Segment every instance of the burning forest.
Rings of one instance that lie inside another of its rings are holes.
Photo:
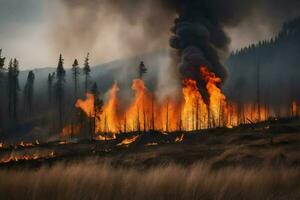
[[[229,0],[135,0],[97,0],[91,1],[77,0],[29,1],[25,3],[17,0],[3,0],[0,11],[0,199],[209,199],[299,199],[300,137],[300,70],[299,66],[300,40],[300,4],[297,0],[278,1],[264,0],[243,1]]]

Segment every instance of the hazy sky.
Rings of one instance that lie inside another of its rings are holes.
[[[97,10],[97,16],[93,16],[88,12],[88,8],[82,9],[78,9],[71,13],[64,6],[60,0],[0,0],[0,46],[3,50],[3,55],[8,58],[15,57],[19,59],[22,69],[28,69],[53,66],[56,66],[59,53],[63,53],[66,63],[66,67],[70,66],[75,57],[82,61],[86,52],[90,51],[92,64],[96,64],[139,54],[159,48],[168,47],[168,35],[165,34],[169,30],[169,26],[165,26],[164,34],[155,36],[163,39],[161,40],[146,41],[146,31],[143,26],[143,21],[126,22],[116,13],[108,12],[105,6],[101,9]],[[234,28],[228,28],[226,29],[232,40],[231,47],[231,51],[262,39],[268,38],[272,35],[279,29],[281,22],[272,27],[263,22],[256,24],[261,19],[253,19]],[[91,26],[79,26],[80,30],[73,27],[77,23],[81,23],[81,17],[90,16]],[[78,31],[83,31],[80,29],[88,29],[78,38],[74,38]],[[97,35],[95,40],[90,40],[90,31]],[[125,47],[129,44],[135,46],[134,50]],[[173,17],[166,19],[167,24]],[[72,16],[72,23],[70,23],[70,16]],[[94,19],[98,24],[93,24]],[[106,21],[105,26],[101,22]],[[138,13],[136,17],[141,17]],[[146,17],[152,16],[145,14]]]

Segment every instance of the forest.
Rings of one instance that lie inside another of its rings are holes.
[[[77,99],[84,99],[87,92],[93,94],[95,99],[94,106],[95,110],[101,111],[111,86],[116,81],[120,88],[130,88],[131,82],[135,79],[143,79],[149,90],[156,90],[159,86],[155,77],[161,73],[159,64],[167,62],[168,53],[164,50],[126,60],[120,60],[92,67],[90,65],[90,54],[81,59],[74,59],[73,65],[69,67],[64,65],[63,55],[59,56],[57,67],[26,71],[22,71],[22,62],[15,58],[13,59],[5,58],[5,50],[0,50],[0,85],[1,89],[0,106],[0,139],[9,141],[29,139],[52,140],[60,140],[62,129],[69,126],[73,133],[77,124],[84,124],[84,129],[78,137],[89,138],[91,132],[95,132],[91,123],[95,123],[88,119],[83,111],[75,107]],[[282,117],[300,114],[297,104],[299,100],[298,75],[300,73],[297,59],[300,52],[300,17],[284,24],[281,31],[274,38],[256,43],[232,53],[225,63],[228,73],[228,77],[223,87],[227,102],[236,104],[238,116],[242,115],[244,105],[253,104],[255,111],[257,105],[268,114],[263,120],[272,117]],[[238,123],[246,123],[254,120],[238,117],[242,120]],[[121,99],[125,102],[129,99]]]

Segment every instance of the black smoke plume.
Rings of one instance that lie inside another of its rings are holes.
[[[170,46],[178,50],[178,54],[181,58],[179,65],[179,70],[183,79],[191,79],[196,81],[199,90],[205,103],[209,104],[209,95],[206,86],[207,79],[204,78],[200,71],[200,66],[204,66],[211,72],[224,81],[226,77],[226,70],[220,62],[218,51],[227,51],[230,43],[230,40],[225,33],[223,28],[225,24],[234,23],[241,19],[241,15],[234,11],[235,5],[236,5],[234,1],[225,1],[207,0],[191,0],[187,1],[177,1],[176,9],[179,17],[175,19],[174,25],[171,29],[174,35],[170,38]],[[221,84],[218,85],[220,88]]]

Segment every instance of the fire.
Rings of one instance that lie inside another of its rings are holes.
[[[179,143],[183,141],[184,137],[184,135],[183,133],[180,137],[176,137],[175,142],[175,143]]]
[[[116,138],[115,134],[111,134],[113,135],[104,135],[106,136],[99,135],[95,137],[95,140],[102,141],[112,140],[116,139]]]
[[[117,111],[118,105],[118,98],[117,93],[118,95],[119,88],[116,82],[115,82],[113,86],[109,92],[109,99],[108,103],[104,106],[102,116],[101,114],[100,118],[104,119],[102,127],[97,128],[100,130],[104,130],[104,132],[111,132],[115,133],[119,131],[120,129],[119,119]]]
[[[120,143],[116,145],[118,146],[128,145],[134,142],[138,139],[139,136],[135,136],[131,138],[127,138],[125,139]]]
[[[82,100],[80,99],[77,101],[75,106],[85,112],[88,117],[93,117],[94,107],[94,96],[92,94],[88,93],[85,95],[87,96],[86,100]]]
[[[202,73],[203,77],[207,83],[206,87],[209,93],[210,98],[209,109],[209,121],[208,119],[209,126],[211,126],[211,122],[215,127],[216,122],[220,126],[221,126],[225,125],[224,120],[222,122],[222,117],[224,113],[226,106],[226,98],[219,87],[216,86],[222,82],[222,80],[218,77],[216,77],[214,73],[209,72],[207,68],[201,65],[200,69],[201,73]]]
[[[54,152],[46,153],[39,153],[39,152],[31,154],[27,153],[21,154],[12,152],[8,158],[4,158],[0,159],[0,163],[7,163],[12,162],[25,161],[32,160],[45,159],[49,159],[55,157],[55,156]]]
[[[4,144],[2,143],[0,143],[0,148],[4,148]]]
[[[96,133],[116,133],[134,131],[139,131],[159,130],[165,132],[180,130],[184,130],[189,131],[212,127],[219,125],[224,125],[226,121],[224,116],[226,112],[226,98],[217,86],[222,80],[202,66],[199,69],[207,83],[207,90],[209,91],[210,99],[210,105],[205,104],[197,87],[196,81],[188,79],[183,81],[182,96],[182,100],[174,99],[168,97],[162,101],[158,101],[154,94],[149,91],[145,85],[143,80],[139,79],[133,80],[132,89],[134,93],[134,98],[127,108],[120,108],[118,95],[119,89],[117,83],[114,83],[108,94],[109,98],[103,107],[103,111],[96,116]],[[77,100],[76,107],[81,109],[87,116],[91,118],[95,117],[94,108],[94,95],[87,93],[87,100]]]
[[[184,101],[182,111],[182,117],[181,122],[183,130],[189,131],[202,128],[207,128],[208,126],[207,121],[208,117],[208,113],[207,106],[204,102],[198,90],[197,86],[196,81],[192,80],[189,79],[184,81],[183,95]]]
[[[33,143],[26,143],[22,141],[20,141],[22,142],[18,145],[24,147],[29,147],[34,146]]]

